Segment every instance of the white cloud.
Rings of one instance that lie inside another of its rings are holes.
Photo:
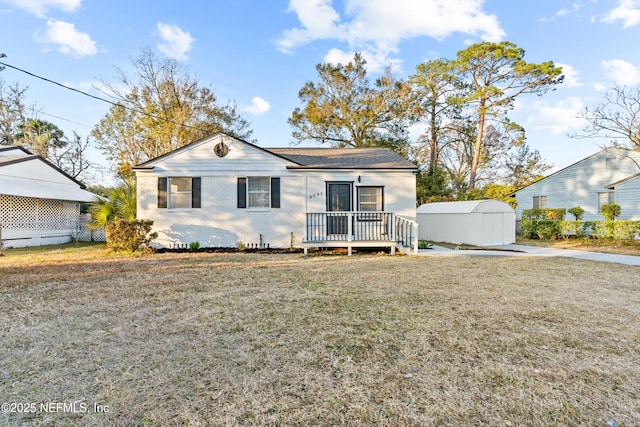
[[[528,117],[525,127],[527,131],[532,131],[547,132],[556,135],[563,134],[573,130],[581,129],[584,125],[584,120],[577,117],[584,107],[583,99],[576,97],[570,97],[563,100],[553,101],[536,101],[533,105],[534,113]]]
[[[195,40],[189,33],[184,31],[178,26],[157,22],[157,29],[162,42],[158,42],[158,49],[168,57],[178,60],[183,61],[188,59],[187,53],[191,50],[192,45]]]
[[[80,57],[94,55],[97,53],[96,42],[92,40],[90,36],[86,33],[81,32],[76,29],[74,24],[62,21],[54,21],[50,20],[46,22],[47,28],[43,36],[38,30],[35,35],[35,40],[40,43],[57,45],[57,49],[64,54],[69,56]]]
[[[500,41],[505,35],[496,16],[486,14],[482,9],[484,0],[404,0],[346,0],[343,17],[334,9],[332,0],[290,0],[289,10],[296,13],[301,24],[300,27],[285,30],[276,44],[280,51],[291,52],[298,47],[316,40],[325,39],[336,40],[348,43],[350,50],[367,51],[381,63],[393,62],[389,56],[398,51],[398,45],[402,40],[423,36],[442,39],[455,33],[461,33],[488,41]]]
[[[59,9],[65,12],[75,12],[81,6],[82,0],[5,0],[3,1],[25,10],[30,13],[39,17],[43,18],[49,9]]]
[[[603,60],[600,67],[604,68],[610,78],[620,85],[632,85],[640,83],[640,69],[632,64],[626,61],[618,59],[611,60]]]
[[[360,53],[366,62],[366,69],[370,72],[380,72],[390,66],[395,72],[399,72],[401,69],[402,61],[398,59],[392,59],[380,52],[371,52],[367,50],[358,53]],[[336,65],[341,64],[345,65],[354,60],[354,56],[356,52],[346,52],[339,49],[332,49],[324,56],[324,62],[327,63]]]
[[[640,0],[620,0],[617,7],[613,9],[600,20],[606,23],[614,23],[619,20],[623,22],[623,28],[631,27],[640,24]]]
[[[270,103],[263,99],[259,97],[253,97],[252,100],[252,104],[243,108],[243,111],[253,114],[257,115],[261,115],[267,113],[271,108]]]
[[[559,10],[556,14],[558,17],[567,15],[573,13],[578,12],[582,7],[583,6],[581,2],[574,2],[571,9],[566,8]]]
[[[563,86],[570,88],[574,88],[582,86],[582,84],[578,78],[578,72],[571,65],[565,64],[557,63],[554,65],[561,67],[564,78]]]

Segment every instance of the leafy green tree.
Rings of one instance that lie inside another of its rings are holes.
[[[444,169],[436,165],[437,166],[419,170],[416,178],[417,196],[417,202],[418,206],[425,203],[449,200],[452,194],[447,173]]]
[[[96,227],[105,226],[116,219],[120,219],[132,221],[136,219],[136,187],[130,182],[124,182],[117,187],[102,189],[102,194],[97,196],[95,201],[91,203],[89,209],[92,219],[91,226]]]
[[[483,145],[485,141],[485,130],[489,121],[496,121],[504,127],[507,134],[516,134],[513,144],[524,142],[524,129],[514,122],[508,121],[507,112],[513,108],[515,100],[522,95],[527,94],[541,95],[552,89],[563,81],[562,69],[549,61],[538,64],[528,63],[524,60],[524,50],[509,42],[494,43],[484,42],[467,47],[457,53],[456,66],[459,74],[469,86],[469,93],[461,102],[473,105],[477,116],[477,132],[470,167],[468,188],[472,189],[476,187],[477,173],[481,161]]]
[[[118,85],[105,84],[110,92],[118,99],[118,104],[111,107],[92,132],[98,147],[117,168],[119,175],[126,179],[133,177],[132,167],[149,159],[159,156],[216,132],[224,132],[242,139],[249,139],[252,133],[248,122],[238,111],[236,106],[231,103],[221,105],[213,91],[208,87],[203,87],[197,78],[192,77],[173,59],[158,59],[150,49],[144,49],[139,57],[132,62],[138,75],[133,80],[118,68],[119,80]]]
[[[18,125],[18,132],[15,136],[15,141],[23,146],[32,152],[45,158],[49,158],[51,151],[65,147],[67,143],[64,139],[64,133],[54,124],[45,120],[35,119],[29,119],[24,123]]]
[[[411,88],[410,96],[411,114],[415,122],[422,124],[426,127],[426,133],[421,136],[412,156],[422,165],[427,164],[429,169],[438,167],[440,154],[447,142],[446,133],[448,127],[460,114],[458,99],[461,95],[462,85],[455,72],[454,62],[446,59],[436,59],[417,65],[415,73],[408,78]]]
[[[407,85],[396,80],[388,71],[373,83],[367,78],[366,62],[360,54],[355,54],[354,60],[346,65],[318,64],[316,68],[319,78],[318,82],[307,82],[298,94],[304,106],[294,110],[288,122],[293,128],[292,136],[296,141],[315,140],[337,147],[360,147],[385,146],[405,155],[407,150],[407,121],[405,100],[408,89]]]

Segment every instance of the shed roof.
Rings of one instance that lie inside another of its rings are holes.
[[[495,212],[493,213],[504,212],[513,213],[514,211],[508,203],[497,200],[474,200],[470,201],[446,202],[440,202],[424,204],[417,208],[417,213],[434,214],[442,213],[443,214],[465,214],[477,212],[482,212],[486,213]]]

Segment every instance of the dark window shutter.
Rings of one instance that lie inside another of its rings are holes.
[[[237,181],[237,207],[240,208],[246,208],[246,188],[247,184],[246,182],[246,178],[238,178]]]
[[[167,178],[165,177],[158,177],[158,192],[157,207],[160,208],[167,208]]]
[[[274,208],[280,208],[280,178],[271,178],[271,207]]]
[[[192,208],[201,208],[201,178],[199,177],[196,177],[192,178]]]

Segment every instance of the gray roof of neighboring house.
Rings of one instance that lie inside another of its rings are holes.
[[[390,149],[384,148],[302,148],[298,147],[286,148],[269,148],[265,147],[264,150],[298,164],[300,166],[290,166],[289,169],[406,169],[410,170],[417,169],[416,165],[402,157]]]

